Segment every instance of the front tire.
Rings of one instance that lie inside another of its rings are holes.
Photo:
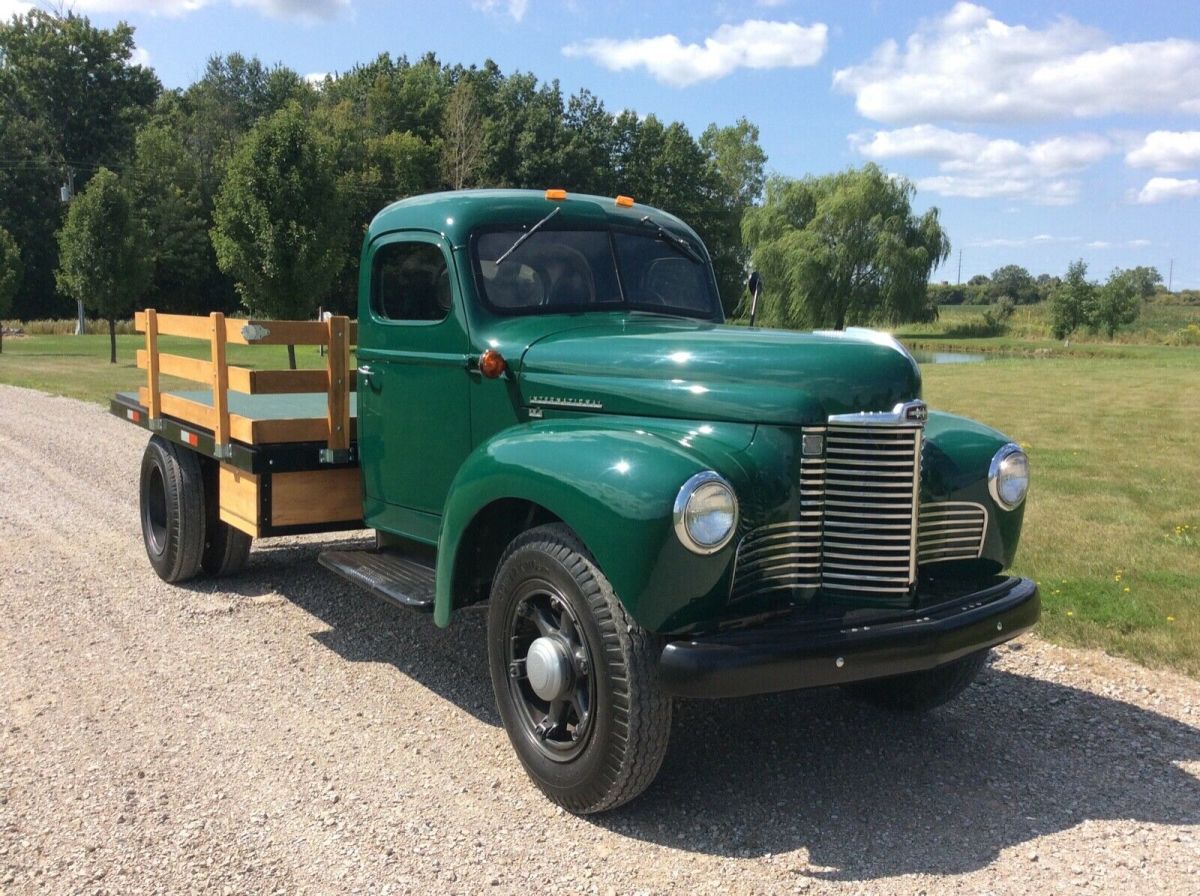
[[[205,542],[205,494],[202,469],[196,455],[156,435],[151,438],[143,455],[140,479],[140,513],[144,543],[150,563],[160,578],[169,583],[178,583],[194,577],[200,569],[202,554]]]
[[[489,666],[498,709],[513,747],[530,777],[551,800],[577,815],[605,811],[635,798],[653,782],[667,749],[672,702],[658,690],[656,665],[660,644],[628,617],[609,583],[573,532],[563,524],[538,527],[515,538],[502,558],[492,587],[488,625]]]
[[[976,678],[987,662],[989,650],[983,650],[933,669],[871,681],[860,682],[845,686],[847,691],[862,700],[884,710],[899,713],[920,714],[941,706],[960,695]]]

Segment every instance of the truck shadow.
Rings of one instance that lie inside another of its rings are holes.
[[[750,858],[804,850],[794,874],[826,880],[861,881],[907,874],[959,874],[985,868],[1003,851],[1090,820],[1118,820],[1138,824],[1197,824],[1200,811],[1200,729],[1117,699],[990,667],[960,700],[923,718],[894,717],[855,702],[834,689],[722,701],[677,702],[669,752],[655,785],[633,804],[586,821],[622,836],[701,854]],[[449,629],[436,629],[431,620],[384,604],[315,566],[313,547],[257,550],[247,584],[253,591],[268,582],[287,599],[330,626],[312,637],[350,662],[388,663],[489,726],[498,726],[486,664],[485,613],[464,611]],[[294,574],[306,560],[312,573]]]
[[[679,703],[671,744],[659,781],[641,801],[595,821],[606,828],[663,845],[715,855],[747,857],[807,850],[806,877],[853,882],[905,874],[958,874],[986,868],[1001,851],[1091,820],[1113,819],[1135,824],[1196,824],[1200,817],[1200,775],[1179,766],[1200,761],[1200,729],[1124,702],[1047,681],[990,668],[958,701],[923,718],[894,717],[860,704],[831,689],[717,703]]]

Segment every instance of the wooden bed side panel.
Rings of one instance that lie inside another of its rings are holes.
[[[175,418],[203,429],[214,430],[214,418],[212,408],[207,405],[169,393],[161,393],[160,398],[161,411],[163,415]],[[139,388],[139,403],[148,408],[150,404],[150,390],[144,386]]]
[[[362,517],[363,510],[361,477],[359,467],[272,474],[271,493],[271,522],[273,526],[310,525],[358,520]]]
[[[261,529],[259,513],[262,482],[259,475],[249,473],[226,464],[221,464],[219,476],[220,520],[253,537],[260,537]]]

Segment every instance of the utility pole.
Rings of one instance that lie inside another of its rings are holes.
[[[73,168],[68,166],[66,170],[66,180],[60,189],[60,198],[63,203],[69,205],[75,196],[74,179],[75,172]],[[86,330],[86,322],[83,302],[77,299],[77,318],[75,330],[75,335],[83,335]]]
[[[958,255],[957,285],[961,285],[961,278],[962,256],[962,249],[960,248]]]
[[[1168,292],[1172,292],[1173,270],[1173,265],[1175,259],[1171,258],[1169,264],[1168,287]]]

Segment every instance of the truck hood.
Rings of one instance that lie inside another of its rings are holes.
[[[910,356],[887,334],[864,330],[804,333],[733,326],[637,315],[583,325],[544,336],[528,347],[522,356],[517,379],[522,402],[529,407],[566,408],[606,413],[754,423],[809,424],[824,421],[829,414],[890,410],[898,403],[920,396],[920,373]]]

